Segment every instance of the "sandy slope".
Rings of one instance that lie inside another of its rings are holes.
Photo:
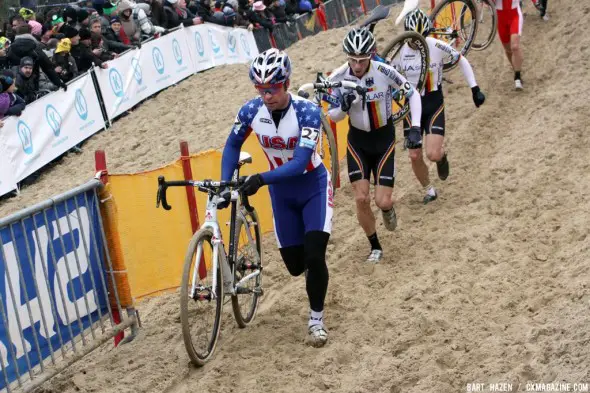
[[[105,346],[45,386],[47,392],[393,392],[465,392],[467,382],[510,382],[514,383],[563,381],[590,382],[588,258],[590,246],[588,223],[590,213],[588,109],[584,94],[590,87],[587,77],[590,37],[583,32],[590,5],[574,0],[562,0],[545,24],[529,13],[524,30],[526,91],[518,94],[512,90],[512,76],[498,41],[487,51],[469,56],[488,101],[477,111],[459,72],[448,75],[456,83],[446,86],[448,147],[452,174],[440,188],[440,200],[427,206],[420,205],[422,194],[403,151],[398,152],[397,206],[400,223],[394,234],[378,229],[387,255],[377,267],[363,264],[369,245],[356,220],[348,180],[336,197],[336,211],[328,261],[331,275],[326,311],[331,343],[321,350],[303,346],[307,309],[303,278],[291,279],[282,265],[272,236],[265,238],[266,293],[256,320],[246,331],[236,328],[228,306],[217,356],[203,369],[190,368],[180,332],[177,293],[163,296],[139,304],[144,326],[136,341],[116,349]],[[177,139],[188,138],[193,150],[222,144],[238,105],[252,95],[243,65],[211,70],[165,92],[88,143],[83,155],[69,158],[24,192],[20,199],[2,205],[2,212],[55,192],[51,181],[65,175],[73,185],[87,178],[92,169],[92,149],[106,147],[113,172],[130,171],[157,166],[177,157]],[[334,30],[306,40],[289,49],[295,66],[294,86],[313,77],[315,70],[330,70],[342,61],[339,44],[344,30]],[[231,86],[212,93],[208,84],[232,74]],[[385,23],[377,30],[380,38],[392,33],[392,23]]]

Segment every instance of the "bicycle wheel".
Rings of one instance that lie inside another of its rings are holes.
[[[408,43],[415,47],[421,58],[421,71],[415,88],[419,93],[424,86],[425,81],[429,66],[429,51],[428,46],[423,36],[415,32],[405,32],[398,36],[386,46],[380,55],[388,64],[392,64],[398,56],[403,45]],[[409,113],[409,103],[403,96],[397,101],[393,101],[392,111],[394,124],[402,120]]]
[[[477,32],[472,46],[473,50],[480,51],[486,49],[492,43],[497,31],[497,17],[495,5],[491,0],[475,0],[478,14],[478,23]],[[463,30],[469,22],[465,20],[465,14],[461,14],[461,26]]]
[[[330,123],[323,112],[320,114],[323,132],[320,135],[320,139],[318,145],[318,153],[324,162],[325,164],[325,159],[326,153],[329,154],[329,167],[327,168],[330,173],[332,184],[334,185],[339,173],[339,168],[338,151],[334,131],[330,125]],[[333,195],[335,193],[335,187],[333,186]]]
[[[255,210],[249,213],[246,209],[242,209],[242,214],[238,216],[236,223],[235,243],[234,285],[238,284],[240,280],[257,271],[260,273],[236,288],[236,294],[231,296],[232,306],[235,319],[239,327],[243,328],[252,321],[256,313],[260,297],[262,293],[261,283],[262,279],[262,255],[261,232],[258,216]]]
[[[210,359],[214,352],[220,329],[224,292],[222,276],[222,251],[216,264],[217,268],[215,283],[213,283],[214,272],[213,233],[210,228],[203,228],[193,235],[186,254],[182,279],[180,297],[180,313],[183,337],[187,352],[192,363],[198,367],[202,366]]]
[[[431,36],[445,42],[453,47],[464,56],[467,56],[477,33],[478,23],[476,7],[472,0],[442,0],[432,11],[430,16],[433,26]],[[443,70],[450,70],[456,67],[460,58],[455,58],[449,54],[443,60]]]

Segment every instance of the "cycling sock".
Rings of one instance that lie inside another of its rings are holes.
[[[428,184],[425,188],[426,191],[428,195],[434,196],[436,195],[436,191],[433,185],[432,184]]]
[[[323,311],[318,312],[311,310],[309,319],[308,324],[309,327],[316,325],[323,325]]]
[[[520,80],[521,78],[521,72],[519,71],[515,71],[514,80]]]
[[[371,249],[373,250],[377,249],[378,250],[382,250],[382,248],[378,239],[376,232],[375,233],[369,236],[368,237],[369,240],[371,244]]]

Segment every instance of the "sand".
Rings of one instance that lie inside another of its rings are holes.
[[[302,277],[290,278],[280,259],[273,236],[265,236],[265,293],[256,320],[245,330],[238,329],[227,306],[216,356],[206,367],[197,370],[190,365],[182,342],[177,292],[138,303],[144,327],[132,343],[115,348],[104,346],[44,386],[45,392],[389,392],[393,393],[466,392],[468,383],[512,382],[515,391],[525,391],[525,382],[590,382],[589,250],[590,178],[587,92],[590,88],[587,76],[590,38],[585,31],[590,5],[576,0],[563,0],[554,6],[549,23],[537,19],[528,0],[523,40],[525,55],[524,92],[514,92],[511,71],[497,39],[487,51],[468,55],[481,88],[488,95],[485,105],[476,110],[459,70],[446,76],[455,83],[446,85],[447,137],[451,174],[446,182],[435,181],[440,193],[438,201],[422,206],[422,191],[409,166],[407,153],[398,149],[395,196],[399,222],[396,232],[385,232],[380,217],[378,230],[385,252],[384,260],[377,266],[367,266],[368,241],[357,223],[351,189],[345,175],[336,199],[333,233],[328,255],[330,278],[325,317],[330,334],[329,345],[319,350],[304,345],[308,307]],[[0,205],[1,215],[84,182],[93,173],[93,150],[106,149],[111,172],[130,172],[154,168],[178,157],[178,140],[187,139],[193,152],[223,144],[239,105],[254,94],[244,65],[217,68],[193,77],[164,92],[86,143],[82,155],[70,155],[17,197]],[[308,38],[287,50],[294,62],[293,86],[313,79],[316,70],[329,71],[344,61],[339,47],[344,28]],[[392,20],[376,28],[381,47],[394,30]]]

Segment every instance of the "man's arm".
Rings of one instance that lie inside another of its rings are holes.
[[[399,90],[400,97],[404,95],[409,102],[412,125],[414,127],[420,127],[420,122],[422,110],[420,94],[416,92],[408,80],[397,71],[394,67],[384,64],[380,64],[377,69],[390,78],[390,87],[392,87]]]
[[[243,106],[238,113],[231,131],[227,139],[222,156],[222,175],[221,177],[223,181],[230,181],[237,166],[242,145],[252,130],[250,126],[251,122],[251,118],[248,118],[249,112],[249,106],[254,104],[251,102]]]
[[[440,40],[436,40],[434,47],[438,50],[444,52],[444,55],[450,54],[452,56],[453,60],[458,59],[460,67],[465,79],[471,89],[477,85],[477,84],[473,70],[468,60],[463,56],[455,49],[446,43]]]

